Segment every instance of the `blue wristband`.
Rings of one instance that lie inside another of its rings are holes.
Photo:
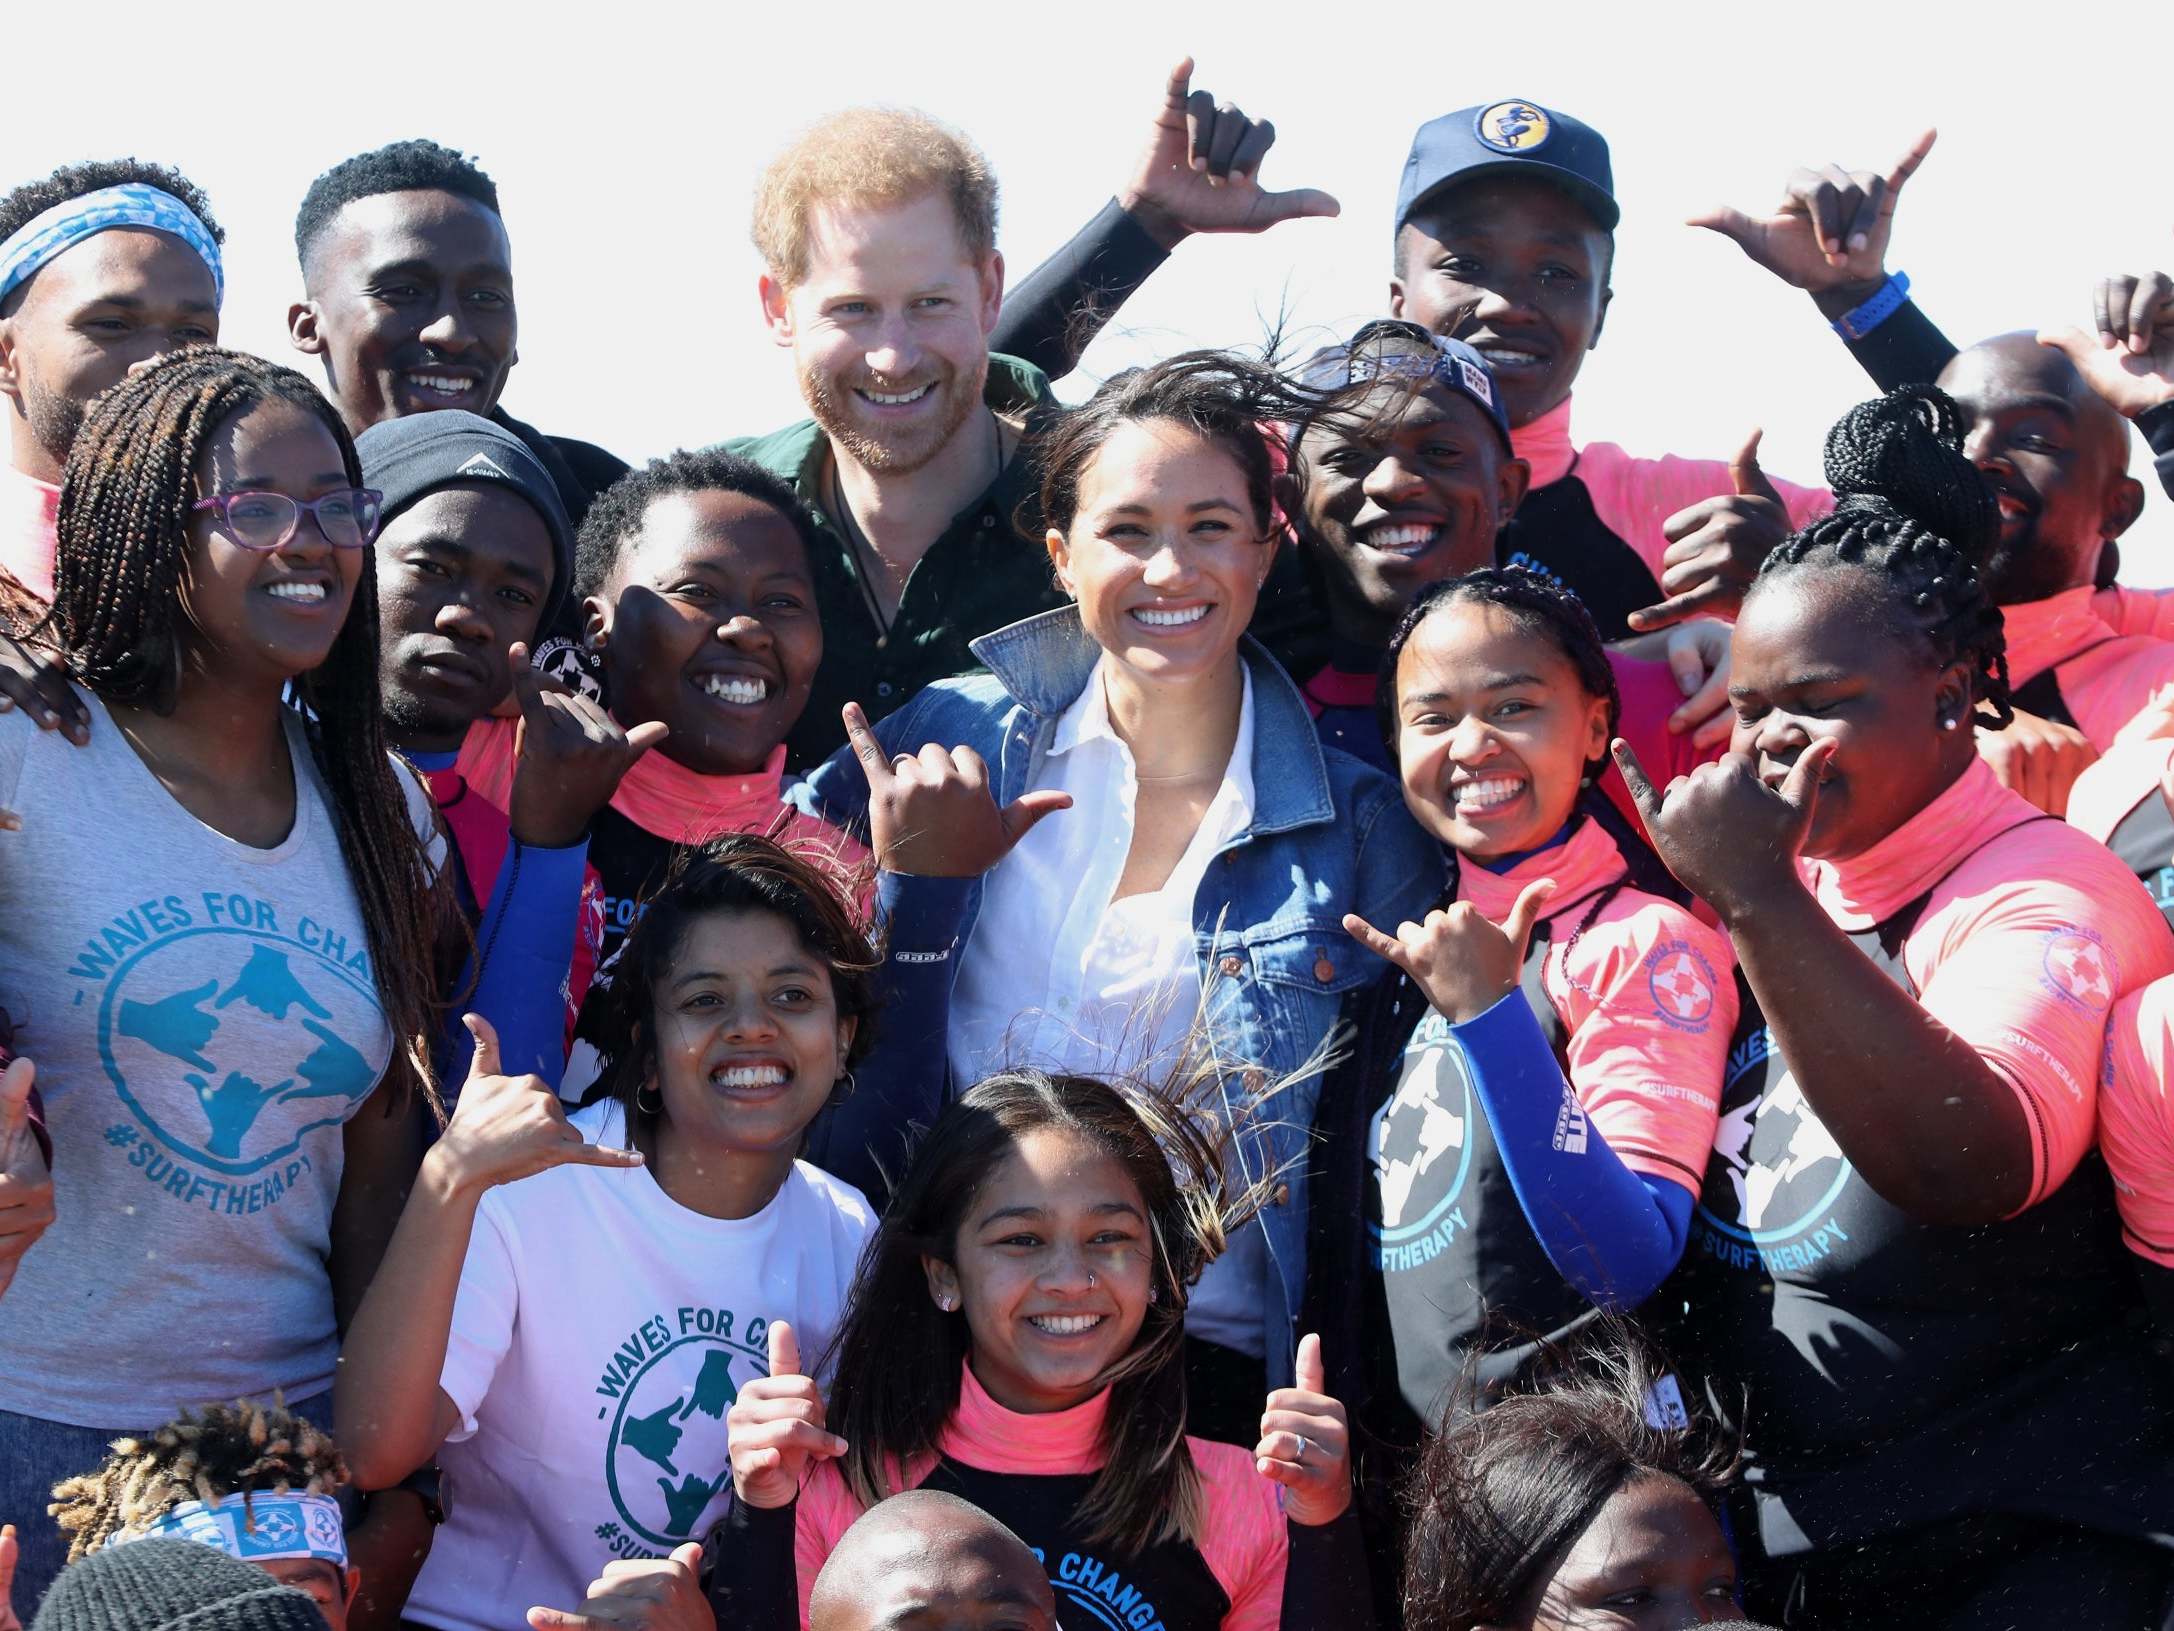
[[[1891,275],[1874,295],[1830,325],[1834,331],[1846,340],[1861,340],[1867,336],[1907,301],[1911,281],[1906,273],[1898,272]]]

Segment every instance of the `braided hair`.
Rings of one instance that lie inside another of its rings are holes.
[[[1898,636],[1919,641],[1938,667],[1965,660],[1973,668],[1980,721],[1997,728],[2013,720],[2002,615],[1976,574],[1999,540],[1998,502],[1980,473],[1962,451],[1963,419],[1957,403],[1938,387],[1912,384],[1850,409],[1829,431],[1825,452],[1827,480],[1837,498],[1836,509],[1777,545],[1765,561],[1752,590],[1799,568],[1860,567],[1887,580]]]
[[[1601,632],[1581,598],[1554,576],[1519,565],[1482,568],[1425,586],[1414,599],[1387,645],[1376,689],[1377,724],[1394,760],[1398,746],[1397,669],[1401,654],[1422,623],[1437,610],[1459,602],[1496,607],[1552,641],[1571,664],[1588,695],[1606,699],[1609,739],[1618,731],[1621,695]],[[1589,773],[1597,774],[1607,763],[1605,757],[1587,764]]]
[[[318,417],[337,446],[349,481],[362,485],[352,438],[327,400],[301,374],[253,356],[207,346],[168,353],[96,398],[69,453],[59,505],[54,600],[40,635],[51,634],[75,680],[107,703],[171,712],[181,680],[182,642],[188,625],[180,596],[191,554],[191,505],[198,495],[200,462],[220,426],[266,402],[288,402]],[[456,921],[445,871],[430,864],[385,734],[379,684],[379,630],[374,550],[364,549],[353,602],[323,666],[290,682],[305,739],[323,786],[365,926],[375,984],[397,1042],[387,1074],[397,1105],[417,1090],[437,1109],[426,1041],[435,1023],[439,931]]]
[[[188,1501],[212,1503],[235,1494],[284,1493],[331,1495],[348,1482],[348,1470],[331,1436],[276,1403],[264,1405],[241,1402],[183,1414],[146,1437],[115,1439],[110,1456],[98,1469],[55,1485],[49,1512],[70,1537],[70,1564],[96,1552],[124,1531],[143,1528]]]

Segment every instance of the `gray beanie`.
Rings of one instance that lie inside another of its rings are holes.
[[[327,1631],[323,1617],[307,1593],[279,1583],[259,1568],[199,1542],[179,1539],[147,1539],[101,1550],[62,1570],[47,1593],[30,1631]]]

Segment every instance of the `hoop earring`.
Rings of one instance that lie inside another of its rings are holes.
[[[840,1101],[849,1096],[856,1090],[857,1082],[853,1071],[849,1068],[842,1071],[840,1075],[834,1082],[831,1095],[834,1102]]]
[[[641,1095],[643,1089],[654,1085],[646,1081],[638,1087],[634,1096],[634,1108],[639,1115],[661,1116],[663,1111],[660,1089],[657,1094],[657,1102],[654,1108],[643,1105]]]

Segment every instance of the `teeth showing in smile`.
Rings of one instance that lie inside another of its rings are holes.
[[[1376,525],[1361,534],[1365,545],[1376,551],[1403,555],[1420,553],[1433,544],[1441,534],[1442,528],[1433,524],[1406,523]]]
[[[1525,783],[1522,777],[1491,777],[1463,783],[1454,789],[1457,807],[1465,811],[1483,811],[1508,802],[1523,791]]]
[[[729,704],[742,705],[755,705],[764,701],[768,693],[767,684],[758,678],[712,676],[702,681],[702,689],[709,695]]]
[[[863,389],[859,392],[866,400],[879,405],[905,405],[918,401],[933,389],[933,381],[909,392],[901,393],[883,393],[870,389]]]
[[[1537,364],[1542,360],[1537,353],[1521,349],[1491,346],[1477,347],[1491,365],[1517,367]]]
[[[1079,1334],[1098,1326],[1105,1317],[1101,1315],[1038,1315],[1027,1318],[1029,1323],[1048,1334],[1061,1336]]]
[[[458,396],[466,394],[472,389],[474,382],[465,378],[421,373],[411,373],[406,376],[410,383],[435,394],[446,396]]]
[[[328,598],[329,590],[325,584],[317,582],[281,582],[268,586],[266,592],[275,597],[303,603],[320,603]]]
[[[1208,610],[1206,604],[1179,610],[1160,610],[1145,608],[1135,609],[1133,615],[1140,621],[1152,627],[1163,628],[1182,627],[1196,622],[1205,616]]]
[[[711,1079],[714,1084],[727,1088],[750,1088],[782,1085],[787,1079],[787,1073],[782,1067],[774,1065],[748,1066],[723,1068],[712,1073]]]

